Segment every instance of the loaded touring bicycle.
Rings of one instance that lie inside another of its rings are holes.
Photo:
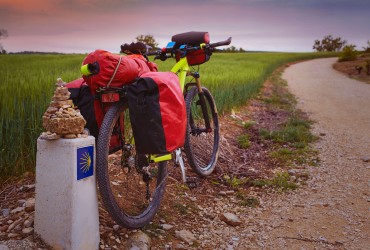
[[[114,55],[111,64],[105,65],[98,60],[110,57],[103,51],[95,51],[84,60],[81,70],[87,83],[95,94],[94,106],[99,130],[97,142],[96,162],[98,185],[104,206],[115,221],[122,226],[129,228],[141,228],[151,221],[158,209],[165,190],[167,171],[167,162],[171,160],[180,166],[183,182],[189,182],[185,174],[185,167],[181,152],[184,151],[188,163],[194,172],[203,177],[210,175],[216,167],[219,145],[219,128],[217,108],[210,91],[201,85],[200,74],[193,67],[207,62],[217,47],[231,44],[231,38],[217,43],[210,43],[208,32],[188,32],[172,36],[171,42],[161,50],[150,51],[141,43],[121,45],[121,52],[128,56]],[[156,65],[146,59],[150,56],[163,61],[174,57],[176,61],[170,72],[157,72]],[[134,72],[126,72],[132,65],[136,66]],[[186,76],[191,76],[194,81],[186,83]],[[108,75],[104,75],[106,69],[111,71]]]

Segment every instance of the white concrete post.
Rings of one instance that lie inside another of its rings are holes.
[[[35,216],[35,232],[48,244],[55,249],[81,250],[82,249],[98,249],[100,240],[99,235],[99,226],[98,207],[95,171],[95,141],[94,137],[90,136],[87,138],[46,140],[38,139],[37,144],[36,175],[36,193]]]

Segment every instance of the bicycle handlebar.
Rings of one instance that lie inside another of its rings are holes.
[[[210,47],[214,48],[216,47],[229,45],[231,43],[232,37],[229,37],[228,39],[224,41],[218,42],[212,44],[208,44],[210,45]]]
[[[158,59],[162,60],[163,61],[167,59],[168,58],[166,54],[168,53],[172,53],[171,54],[177,51],[187,52],[188,51],[203,49],[212,49],[217,47],[229,45],[231,43],[232,37],[229,37],[227,40],[210,44],[201,45],[192,47],[188,47],[176,49],[172,49],[168,50],[165,48],[159,50],[148,52],[145,55],[149,56],[154,55],[158,57]]]

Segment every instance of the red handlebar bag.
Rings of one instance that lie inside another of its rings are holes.
[[[147,154],[166,154],[184,145],[186,129],[186,110],[185,103],[178,77],[173,72],[152,72],[144,74],[134,83],[129,86],[127,91],[130,119],[135,141],[135,146],[138,153]]]

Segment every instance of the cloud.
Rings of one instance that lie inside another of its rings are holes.
[[[121,43],[133,41],[138,34],[152,34],[159,42],[164,47],[174,34],[192,30],[209,31],[211,36],[211,41],[219,41],[233,35],[233,45],[240,47],[252,47],[258,49],[259,45],[264,48],[271,48],[275,50],[291,50],[310,51],[314,39],[318,39],[329,33],[335,36],[341,36],[351,42],[355,43],[368,39],[370,18],[370,1],[366,0],[263,0],[189,0],[185,1],[167,0],[109,0],[105,1],[97,0],[1,0],[0,7],[0,18],[1,28],[7,28],[10,37],[2,43],[9,50],[25,50],[32,45],[27,39],[31,39],[33,48],[49,48],[62,49],[64,45],[69,52],[75,44],[76,52],[84,48],[99,48],[116,50]]]

